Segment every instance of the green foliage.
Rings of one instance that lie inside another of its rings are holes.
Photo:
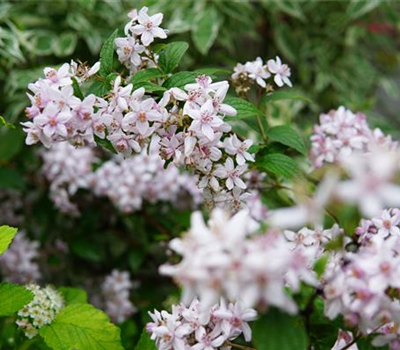
[[[0,226],[0,255],[4,253],[8,248],[17,233],[18,230],[15,228],[7,226]]]
[[[0,125],[2,125],[6,127],[12,128],[16,128],[15,127],[12,123],[8,123],[5,119],[4,117],[0,116]]]
[[[59,290],[63,297],[66,305],[77,304],[83,304],[87,303],[88,299],[87,294],[84,290],[78,288],[70,287],[60,287]]]
[[[146,330],[145,328],[142,332],[140,339],[134,350],[156,350],[155,342],[154,341],[150,339],[150,336]]]
[[[163,77],[164,75],[165,74],[158,69],[156,68],[149,68],[147,69],[136,72],[133,77],[130,81],[134,86],[136,89],[136,84],[139,83],[143,82],[147,82],[154,79]]]
[[[306,350],[308,345],[308,341],[306,332],[301,318],[299,317],[291,316],[275,309],[270,309],[267,313],[258,320],[254,322],[252,329],[253,329],[253,341],[257,349],[296,350]]]
[[[0,284],[0,317],[9,316],[15,313],[21,309],[33,299],[33,294],[24,287],[19,285],[4,282]]]
[[[280,176],[287,178],[291,178],[295,175],[301,174],[297,165],[293,159],[283,154],[277,153],[271,153],[273,154],[268,154],[264,156],[259,160],[257,160],[257,165],[261,170]]]
[[[292,128],[289,126],[283,125],[281,126],[277,126],[270,129],[267,133],[268,137],[272,141],[278,142],[296,150],[305,156],[307,153],[307,149],[301,136]]]
[[[237,110],[237,115],[232,118],[244,119],[250,117],[255,117],[263,115],[263,114],[255,105],[250,102],[246,100],[239,98],[233,97],[229,97],[224,100],[224,104],[225,103],[233,107]]]
[[[114,62],[114,54],[115,56],[114,47],[114,42],[117,36],[119,30],[115,30],[107,40],[104,44],[101,50],[100,55],[100,67],[99,74],[105,77],[109,74],[112,73]]]
[[[177,67],[183,56],[189,47],[188,43],[184,42],[172,42],[164,47],[159,53],[159,59],[158,63],[161,69],[165,73],[170,73]]]
[[[44,339],[46,344],[54,350],[68,350],[73,348],[89,350],[99,350],[103,349],[112,350],[123,350],[120,337],[120,330],[114,325],[110,323],[108,317],[101,311],[88,304],[73,304],[61,310],[54,321],[50,324],[40,329],[39,333]]]
[[[195,45],[198,50],[204,55],[206,55],[217,38],[221,22],[219,14],[216,8],[212,5],[207,7],[204,11],[199,12],[198,16],[196,18],[192,32],[192,38]]]

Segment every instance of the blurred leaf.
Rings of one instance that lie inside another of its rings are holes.
[[[21,309],[30,302],[33,298],[33,294],[24,287],[19,285],[4,282],[0,284],[0,317],[9,316],[15,313]]]
[[[50,32],[40,31],[42,32],[37,32],[36,36],[35,37],[35,53],[38,55],[43,56],[48,55],[54,52],[55,46],[55,36]]]
[[[100,62],[101,66],[100,67],[99,74],[105,77],[112,72],[113,68],[114,58],[114,42],[117,36],[118,30],[115,30],[111,35],[106,41],[103,46],[100,53]]]
[[[109,350],[123,350],[120,337],[120,331],[118,327],[109,322],[107,315],[103,312],[95,308],[89,304],[72,304],[61,310],[52,323],[41,328],[39,332],[48,346],[55,350],[77,349],[94,350],[106,349]]]
[[[192,29],[192,38],[195,45],[198,50],[204,55],[206,55],[213,44],[218,35],[221,19],[217,11],[214,6],[208,6],[205,11],[200,12],[197,18],[197,20]]]
[[[350,19],[356,19],[372,11],[384,2],[383,0],[351,0],[350,4],[348,6],[347,11],[347,15],[348,15]]]
[[[291,316],[280,311],[272,307],[267,313],[258,320],[254,322],[252,327],[253,331],[253,341],[257,349],[292,350],[306,350],[308,343],[307,335],[304,326],[300,317]]]
[[[183,56],[189,47],[188,43],[184,42],[172,42],[164,47],[159,53],[159,59],[158,63],[161,69],[166,73],[170,73],[177,67]]]
[[[86,291],[83,290],[79,288],[69,287],[62,287],[58,289],[59,291],[62,295],[64,297],[65,303],[67,306],[73,304],[83,304],[87,303],[88,299]]]
[[[77,36],[75,33],[71,32],[66,32],[61,34],[56,42],[54,49],[55,50],[55,54],[60,57],[63,57],[71,55],[74,51],[76,47],[77,43]]]
[[[281,143],[287,146],[296,150],[305,156],[307,153],[307,149],[301,136],[292,128],[289,126],[283,125],[281,126],[277,126],[272,128],[268,130],[267,134],[270,140]]]
[[[145,88],[145,89],[147,93],[158,92],[162,92],[166,91],[166,88],[156,84],[144,81],[143,81],[135,84],[135,89],[141,88],[141,87]]]
[[[3,167],[4,168],[0,168],[0,188],[14,189],[18,190],[22,190],[26,187],[26,182],[22,174],[18,171],[17,170]]]
[[[117,154],[117,152],[110,141],[107,139],[101,139],[96,135],[94,136],[96,144],[108,150],[109,151],[114,154]]]
[[[4,117],[0,116],[0,125],[14,129],[15,129],[15,127],[12,123],[8,123],[5,119]]]
[[[304,15],[301,7],[302,5],[300,2],[296,1],[280,0],[282,1],[276,1],[275,3],[278,8],[289,15],[298,19],[304,22],[306,19]]]
[[[287,91],[277,91],[263,96],[262,99],[262,103],[266,103],[271,102],[283,100],[301,100],[309,103],[313,102],[308,98],[302,95],[297,92]]]
[[[140,339],[136,347],[135,346],[135,350],[157,350],[156,346],[154,341],[150,339],[150,335],[148,333],[146,329],[145,328],[142,332]]]
[[[273,154],[268,154],[264,156],[259,160],[257,160],[257,166],[263,170],[278,175],[288,178],[292,178],[295,175],[301,173],[296,163],[289,157],[283,154],[277,153],[271,153]]]
[[[8,248],[17,233],[18,230],[16,228],[8,226],[0,226],[0,255],[2,255]]]
[[[24,144],[25,134],[20,128],[10,129],[0,128],[0,160],[4,162],[8,162],[9,161],[20,152]]]

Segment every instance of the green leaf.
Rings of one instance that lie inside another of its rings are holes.
[[[33,299],[33,294],[29,291],[23,286],[22,286],[4,282],[0,284],[0,317],[10,316],[21,309]]]
[[[136,84],[135,85],[135,89],[141,88],[141,87],[145,88],[146,92],[148,93],[157,92],[161,92],[166,91],[166,88],[149,82],[148,82],[143,81]]]
[[[381,0],[352,0],[349,5],[346,12],[349,18],[354,20],[372,11],[377,7],[381,5],[384,2]]]
[[[159,54],[159,59],[158,63],[163,72],[167,73],[171,73],[178,65],[189,46],[187,42],[172,42],[164,47]]]
[[[273,141],[278,142],[296,150],[305,156],[307,153],[307,149],[302,138],[295,130],[288,126],[283,125],[281,126],[277,126],[270,129],[267,133],[269,139]]]
[[[26,181],[22,175],[18,170],[14,169],[7,168],[3,167],[5,168],[0,168],[0,188],[9,188],[13,189],[22,190],[24,189],[26,185]]]
[[[252,329],[253,329],[253,342],[257,349],[274,350],[306,350],[308,343],[307,335],[303,324],[301,318],[288,315],[276,309],[270,309],[266,315],[254,322]]]
[[[11,123],[7,122],[4,117],[0,116],[0,125],[5,125],[3,126],[8,127],[14,129],[15,129],[15,126]]]
[[[0,128],[0,160],[4,162],[8,162],[21,151],[24,144],[25,134],[19,127],[14,129],[8,128]]]
[[[255,106],[251,103],[246,100],[239,98],[233,97],[229,97],[224,100],[224,104],[225,103],[231,106],[237,110],[237,115],[231,118],[232,120],[237,119],[247,118],[250,117],[263,116],[263,112],[261,111]]]
[[[117,152],[110,141],[107,139],[102,139],[96,135],[94,136],[96,144],[106,149],[112,153],[117,154]]]
[[[278,8],[289,15],[298,19],[304,22],[306,19],[303,13],[301,6],[302,6],[300,2],[288,0],[284,0],[282,1],[278,1],[275,3]]]
[[[223,70],[216,68],[205,68],[190,72],[188,71],[184,71],[178,72],[174,74],[165,81],[163,85],[165,88],[169,89],[173,87],[177,87],[182,88],[186,85],[194,82],[196,78],[200,75],[205,74],[210,76],[213,77],[215,73],[221,72]]]
[[[105,77],[112,72],[113,68],[114,56],[114,42],[117,36],[118,30],[115,30],[111,36],[107,39],[102,48],[100,52],[100,69],[99,74]]]
[[[95,308],[89,304],[72,304],[61,310],[53,322],[49,325],[42,327],[39,332],[44,339],[46,344],[54,350],[68,350],[72,349],[91,350],[123,350],[121,343],[119,328],[111,323],[105,313]]]
[[[66,305],[77,304],[86,304],[88,299],[86,291],[83,290],[79,288],[67,287],[61,287],[60,289],[59,287],[59,292],[63,295],[65,302]]]
[[[305,102],[312,103],[312,101],[308,98],[302,95],[297,92],[287,91],[276,91],[264,96],[262,100],[263,105],[265,103],[278,101],[283,100],[301,100]]]
[[[9,226],[0,226],[0,255],[2,255],[8,248],[15,236],[18,230],[17,229]]]
[[[217,11],[213,6],[210,6],[205,9],[205,11],[201,11],[192,29],[192,39],[197,49],[204,55],[206,55],[210,49],[218,35],[219,30],[221,21],[219,15]]]
[[[258,165],[261,169],[271,173],[289,178],[293,177],[295,174],[299,174],[300,171],[296,163],[289,157],[283,154],[277,153],[272,153],[265,156],[261,158],[261,159],[258,163]]]
[[[74,94],[77,97],[82,100],[84,99],[84,96],[78,83],[77,80],[73,77],[72,79],[72,83]]]
[[[157,350],[156,346],[154,341],[150,339],[150,336],[146,330],[145,328],[142,332],[140,339],[136,347],[135,346],[135,350]]]
[[[135,90],[136,89],[135,84],[139,83],[140,82],[147,82],[153,79],[163,77],[165,74],[158,69],[154,68],[150,68],[136,72],[133,77],[130,81],[134,86]]]
[[[73,32],[66,32],[61,34],[57,41],[54,50],[55,48],[55,54],[60,57],[63,57],[71,55],[74,51],[76,47],[77,43],[77,34]]]

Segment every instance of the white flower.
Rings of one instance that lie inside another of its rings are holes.
[[[268,71],[267,67],[264,64],[261,58],[257,57],[256,61],[248,62],[245,65],[246,69],[249,74],[249,77],[257,82],[257,84],[264,88],[266,87],[266,84],[265,79],[268,79],[271,75]]]
[[[144,46],[149,46],[154,40],[154,38],[158,38],[165,39],[167,36],[166,31],[159,27],[163,19],[163,14],[159,13],[152,16],[148,16],[147,12],[147,8],[143,7],[140,11],[138,17],[138,22],[140,23],[132,28],[132,32],[137,35],[141,35],[141,40]]]
[[[214,171],[214,175],[219,178],[226,179],[226,187],[231,191],[235,185],[242,189],[246,189],[246,185],[240,177],[240,176],[244,174],[247,169],[247,165],[240,165],[235,168],[234,162],[229,156],[226,160],[224,165],[218,165],[217,169]]]
[[[227,153],[231,155],[236,155],[236,162],[240,165],[241,165],[245,164],[246,160],[251,162],[255,161],[254,157],[249,153],[247,151],[250,147],[252,145],[252,141],[250,140],[240,141],[236,135],[235,134],[230,137],[231,138],[226,138],[224,141],[224,146]]]
[[[124,38],[116,38],[115,43],[117,50],[118,57],[121,63],[125,64],[129,67],[133,65],[134,66],[139,66],[142,62],[141,58],[139,54],[144,52],[145,47],[137,42],[135,38],[131,37],[126,37]]]
[[[267,66],[269,71],[273,74],[275,74],[274,79],[275,83],[280,87],[281,87],[285,84],[291,87],[292,87],[292,84],[289,78],[290,78],[291,74],[290,69],[286,64],[282,64],[281,60],[277,55],[276,60],[271,59],[267,62]]]
[[[217,128],[221,126],[223,122],[220,117],[216,115],[214,110],[213,105],[211,100],[209,100],[198,110],[192,109],[188,111],[189,116],[194,120],[189,128],[189,130],[196,132],[199,136],[203,135],[207,137],[211,142],[214,138],[214,134]]]

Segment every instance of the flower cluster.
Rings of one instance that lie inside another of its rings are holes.
[[[163,14],[159,13],[149,17],[147,7],[143,7],[138,13],[136,10],[131,11],[128,15],[131,19],[125,27],[125,37],[116,38],[115,43],[119,60],[123,64],[129,69],[132,74],[141,69],[147,67],[154,65],[155,56],[147,47],[153,42],[155,38],[165,39],[167,36],[166,30],[159,27],[163,18]]]
[[[293,241],[288,241],[280,232],[272,230],[262,235],[250,235],[258,225],[251,220],[247,211],[243,210],[230,218],[228,214],[217,208],[212,213],[207,226],[199,212],[193,213],[190,231],[182,238],[173,239],[169,246],[182,257],[181,262],[176,265],[163,265],[160,269],[161,274],[172,276],[183,288],[183,302],[188,303],[197,295],[200,299],[202,307],[206,310],[216,302],[221,296],[231,301],[239,301],[246,307],[253,307],[257,305],[263,308],[270,306],[275,306],[294,314],[298,310],[295,304],[285,291],[285,286],[289,285],[295,292],[299,290],[301,281],[314,286],[317,282],[316,276],[312,269],[318,252],[318,244],[312,244],[308,246],[293,244],[296,240],[291,234],[287,234]],[[324,234],[328,235],[325,231],[319,234],[315,233],[315,242],[319,240],[323,241]]]
[[[39,256],[39,242],[28,240],[24,232],[18,232],[9,248],[0,258],[0,270],[5,280],[14,283],[22,283],[34,282],[40,279],[41,275],[38,265],[36,261]]]
[[[104,309],[114,323],[122,323],[136,311],[136,310],[129,298],[130,290],[132,289],[133,285],[131,281],[129,272],[123,271],[113,270],[111,274],[106,277],[101,287],[102,291],[102,295],[104,302]]]
[[[396,149],[397,143],[392,141],[391,136],[385,136],[380,129],[372,130],[369,125],[364,114],[360,113],[354,113],[342,106],[336,110],[332,110],[327,114],[320,114],[320,124],[314,126],[314,133],[310,138],[312,143],[310,157],[315,167],[320,167],[325,163],[335,163],[340,162],[345,157],[350,155],[355,151],[368,152],[373,147],[377,145],[384,145],[389,149]]]
[[[50,183],[50,195],[57,208],[66,213],[77,214],[79,208],[69,199],[80,189],[86,189],[98,196],[108,197],[121,211],[128,213],[141,209],[144,201],[151,203],[162,202],[168,202],[180,209],[180,204],[185,205],[189,202],[189,206],[196,207],[202,202],[202,195],[196,184],[196,177],[186,174],[181,174],[173,164],[169,164],[167,168],[163,168],[165,163],[158,155],[158,142],[152,142],[150,146],[149,155],[146,150],[127,159],[117,155],[104,163],[93,172],[93,166],[97,160],[94,149],[87,147],[77,149],[65,142],[55,145],[49,150],[42,152],[44,163],[42,170],[45,176]]]
[[[292,88],[292,84],[290,80],[291,71],[287,64],[282,64],[281,58],[277,56],[275,60],[269,59],[265,65],[262,59],[258,57],[253,61],[249,61],[244,64],[239,63],[235,66],[234,71],[231,77],[238,93],[240,94],[245,93],[249,90],[251,84],[256,83],[263,88],[267,88],[267,80],[273,76],[275,84],[279,87],[286,85]]]
[[[159,350],[184,350],[188,349],[199,350],[206,350],[231,349],[229,342],[234,340],[242,334],[247,342],[251,341],[251,330],[247,322],[255,320],[257,316],[256,310],[250,309],[243,309],[239,303],[226,305],[223,300],[218,304],[215,305],[204,315],[201,310],[199,301],[196,299],[187,307],[182,304],[172,306],[172,314],[164,310],[160,312],[156,310],[152,313],[149,313],[153,321],[147,324],[147,329]]]
[[[75,145],[82,145],[86,143],[93,144],[94,140],[91,130],[93,126],[92,114],[96,97],[92,94],[82,99],[78,98],[74,94],[73,81],[75,78],[68,63],[65,63],[57,70],[53,68],[44,68],[45,77],[38,80],[34,83],[30,83],[28,87],[31,93],[28,96],[32,104],[30,107],[26,108],[26,114],[30,121],[22,123],[24,130],[27,134],[26,143],[29,145],[40,142],[48,147],[57,142],[68,140]],[[98,63],[93,70],[89,70],[90,74],[94,74],[99,67]]]
[[[390,349],[397,349],[400,342],[400,335],[398,331],[400,322],[400,304],[399,299],[400,277],[400,251],[399,209],[385,210],[380,217],[362,221],[360,226],[356,229],[356,233],[359,237],[360,247],[356,252],[343,252],[334,257],[335,261],[329,264],[325,276],[326,283],[324,287],[325,307],[325,315],[332,319],[341,313],[349,327],[357,327],[362,334],[378,333],[380,335],[374,339],[373,344],[380,346],[390,343]]]
[[[36,336],[40,328],[44,326],[52,323],[58,313],[64,306],[64,302],[63,298],[59,292],[50,286],[42,288],[35,284],[30,284],[25,287],[34,295],[33,300],[18,312],[18,318],[16,322],[18,326],[22,329],[28,338],[32,338]]]

